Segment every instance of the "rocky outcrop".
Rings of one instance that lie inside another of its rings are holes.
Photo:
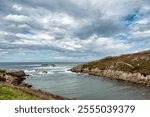
[[[5,82],[7,80],[2,76],[0,74],[0,82]]]
[[[70,70],[73,72],[78,72],[76,73],[82,72],[83,68],[83,65],[79,65],[76,67],[74,67]]]
[[[71,70],[72,72],[83,73],[88,73],[88,74],[97,76],[110,78],[115,79],[123,80],[132,82],[137,83],[144,84],[148,86],[150,85],[150,50],[147,50],[147,51],[135,53],[122,55],[120,56],[112,56],[106,57],[102,59],[85,63],[72,68]]]
[[[23,85],[24,83],[22,82],[26,79],[26,75],[24,71],[20,70],[15,70],[17,71],[6,71],[0,72],[0,82],[3,82],[15,85]],[[26,85],[27,87],[27,84]]]
[[[47,67],[51,66],[52,67],[56,67],[56,65],[54,64],[41,64],[42,67]]]
[[[131,73],[122,71],[112,70],[108,69],[110,70],[100,70],[97,68],[92,69],[84,68],[80,67],[83,65],[78,65],[80,66],[74,67],[70,70],[73,72],[82,73],[89,73],[87,74],[101,77],[105,78],[105,77],[113,79],[122,80],[136,83],[143,84],[149,86],[150,86],[150,75],[147,75],[139,73]]]
[[[41,90],[37,89],[33,89],[32,87],[33,86],[27,83],[23,82],[23,81],[27,78],[25,77],[29,75],[26,75],[24,71],[20,70],[13,71],[1,70],[0,71],[0,83],[4,83],[4,84],[12,87],[20,91],[30,94],[32,96],[34,96],[40,99],[49,100],[69,100],[69,98],[66,98],[62,96],[52,94],[48,92]]]
[[[16,71],[6,71],[6,73],[12,76],[18,77],[22,77],[26,76],[25,72],[22,70],[18,70]]]

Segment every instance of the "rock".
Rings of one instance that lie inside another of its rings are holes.
[[[26,75],[24,71],[23,70],[19,70],[17,71],[10,71],[6,72],[7,74],[18,77],[25,77]]]
[[[20,70],[16,70],[18,71],[6,71],[8,72],[2,71],[0,73],[0,82],[10,85],[17,89],[32,95],[41,99],[68,99],[60,96],[59,96],[48,93],[44,91],[32,89],[32,85],[31,85],[27,83],[23,82],[26,78],[27,76],[24,71]]]
[[[49,72],[46,71],[41,72],[47,74]]]
[[[53,64],[41,64],[42,67],[49,67],[50,66],[55,67],[57,65]]]
[[[82,68],[82,65],[78,65],[80,66],[74,67],[70,70],[73,72],[87,73],[91,75],[103,77],[105,78],[105,77],[113,79],[128,81],[136,83],[143,84],[149,86],[150,86],[150,75],[147,75],[139,73],[131,73],[122,71],[107,69],[109,70],[104,69],[106,70],[99,70],[98,68],[94,68],[89,70],[88,68]]]
[[[13,79],[12,84],[14,85],[18,85],[22,84],[25,79],[25,77],[17,77]]]
[[[56,67],[56,65],[55,64],[51,64],[51,66]]]
[[[26,76],[25,72],[21,70],[16,70],[18,71],[5,71],[4,73],[4,71],[0,73],[0,81],[3,82],[15,85],[21,85],[26,78]]]
[[[3,77],[6,79],[6,83],[9,83],[14,85],[18,85],[22,84],[22,83],[25,79],[25,77],[18,77],[8,74],[7,74]]]
[[[89,72],[89,68],[84,68],[83,70],[82,68],[82,73],[88,73]]]
[[[82,69],[83,65],[79,65],[75,67],[74,66],[71,70],[70,68],[70,71],[74,72],[78,72],[76,73],[81,72],[82,72]]]
[[[30,88],[33,86],[27,83],[23,83],[19,86]]]
[[[7,80],[5,78],[0,75],[0,82],[5,82]]]

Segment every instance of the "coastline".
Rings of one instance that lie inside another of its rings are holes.
[[[27,78],[28,74],[27,76],[24,71],[20,70],[15,71],[1,70],[0,68],[0,84],[2,84],[7,87],[16,89],[17,90],[30,95],[31,96],[35,97],[42,100],[69,100],[69,98],[65,98],[65,97],[49,93],[49,92],[38,89],[36,89],[32,88],[32,85],[22,82]]]
[[[117,56],[109,56],[102,59],[96,61],[92,61],[84,64],[81,64],[71,69],[72,72],[87,73],[90,75],[98,76],[101,77],[105,78],[105,77],[113,79],[121,80],[135,83],[142,84],[148,86],[150,86],[150,50],[147,51],[146,51],[135,53],[128,54]]]
[[[131,73],[122,71],[108,70],[100,70],[96,68],[94,69],[88,70],[90,69],[85,68],[85,69],[81,67],[83,65],[79,65],[79,66],[74,67],[70,70],[73,72],[80,73],[89,73],[87,74],[92,75],[100,77],[114,79],[126,81],[145,85],[148,86],[150,86],[150,75],[145,76],[140,73]]]

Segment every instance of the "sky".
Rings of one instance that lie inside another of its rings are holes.
[[[108,56],[114,56],[129,53],[142,51],[150,49],[150,0],[0,0],[0,62],[71,62],[90,61],[102,58]]]

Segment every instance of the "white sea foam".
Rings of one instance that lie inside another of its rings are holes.
[[[36,77],[38,74],[38,76],[43,75],[41,76],[46,75],[51,75],[59,73],[64,74],[66,73],[67,74],[73,73],[71,71],[67,71],[71,68],[67,66],[58,66],[54,67],[50,66],[45,66],[47,67],[33,67],[29,69],[25,69],[25,71],[24,69],[25,73],[29,74],[31,76]]]
[[[21,66],[25,66],[36,67],[40,67],[42,65],[38,64],[30,64],[32,65],[28,64],[24,64],[22,65],[18,65]]]
[[[32,73],[37,71],[33,69],[31,70],[26,70],[28,69],[24,70],[26,73]]]

